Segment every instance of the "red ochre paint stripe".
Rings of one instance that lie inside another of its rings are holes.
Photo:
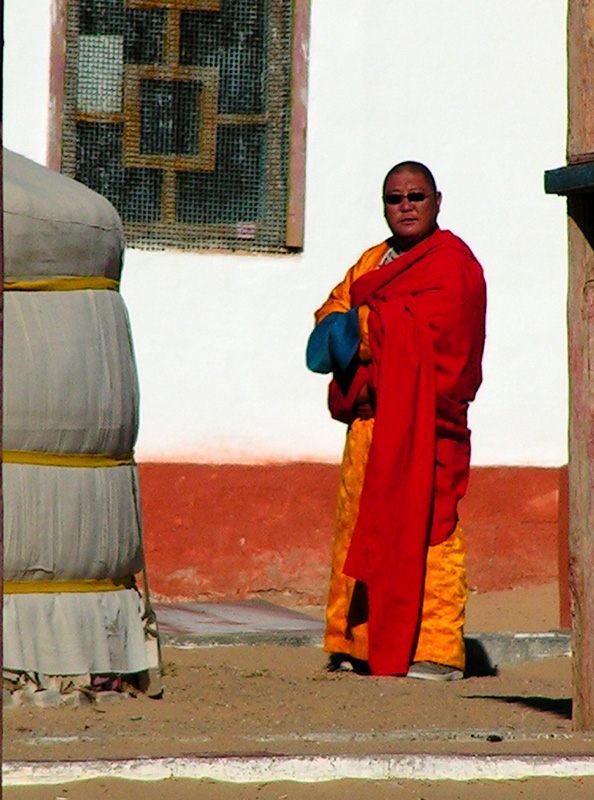
[[[143,463],[139,465],[146,555],[151,592],[162,599],[195,600],[237,599],[268,591],[280,591],[298,595],[302,602],[323,602],[326,595],[338,471],[338,465],[303,463],[276,465],[212,465],[177,463]],[[470,486],[459,510],[467,541],[468,579],[472,589],[482,592],[549,583],[559,577],[559,526],[566,529],[566,516],[558,508],[560,469],[527,467],[474,467],[471,473]]]

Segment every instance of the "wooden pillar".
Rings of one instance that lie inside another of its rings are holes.
[[[569,439],[569,575],[572,604],[573,703],[573,722],[575,730],[594,730],[594,193],[591,189],[568,193],[569,276],[568,315],[570,390]],[[594,0],[570,0],[568,8],[568,117],[567,160],[569,165],[588,164],[594,160]]]
[[[567,154],[569,163],[594,159],[594,0],[569,0],[567,37],[568,51],[568,121]]]
[[[569,230],[569,270],[568,315],[570,404],[569,417],[569,581],[572,602],[573,704],[574,728],[578,730],[594,730],[594,250],[594,193],[574,194],[568,196]]]

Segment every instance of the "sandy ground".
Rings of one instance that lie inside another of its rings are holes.
[[[574,733],[571,726],[571,662],[565,657],[502,668],[497,676],[439,684],[402,679],[363,677],[350,673],[326,673],[326,656],[318,647],[232,646],[188,649],[164,648],[165,693],[161,701],[135,696],[113,705],[52,709],[21,707],[4,712],[4,758],[10,760],[68,760],[135,757],[278,754],[459,753],[594,754],[594,736]],[[509,783],[403,782],[308,784],[284,783],[236,785],[168,780],[153,784],[95,780],[89,784],[72,783],[59,786],[4,788],[4,797],[13,800],[29,798],[74,800],[129,797],[135,785],[145,799],[184,800],[189,797],[247,800],[311,800],[341,798],[432,800],[507,798],[594,798],[594,779],[538,780]],[[540,631],[557,627],[557,588],[550,586],[470,598],[468,631]]]
[[[594,796],[594,779],[539,779],[515,781],[429,782],[425,781],[375,782],[336,781],[331,783],[301,784],[286,782],[246,785],[220,784],[210,781],[166,781],[156,784],[141,784],[124,781],[97,781],[37,788],[4,788],[4,800],[127,800],[140,794],[143,800],[591,800]]]
[[[400,679],[360,677],[351,673],[326,673],[324,654],[316,648],[264,647],[223,647],[186,650],[165,649],[165,695],[161,701],[139,697],[108,706],[52,709],[26,708],[8,709],[5,715],[4,758],[12,760],[58,760],[265,753],[286,754],[412,752],[540,752],[548,749],[553,740],[557,749],[578,752],[594,747],[594,740],[585,743],[571,734],[571,675],[569,658],[561,658],[504,668],[497,677],[476,678],[445,684]]]

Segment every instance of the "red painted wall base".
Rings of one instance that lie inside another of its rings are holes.
[[[271,590],[294,594],[304,602],[323,602],[326,594],[338,473],[337,465],[306,463],[255,466],[148,463],[139,465],[146,557],[152,594],[161,599],[192,600],[236,599]],[[474,468],[471,473],[469,489],[459,511],[467,541],[468,578],[471,588],[481,592],[551,582],[559,578],[559,522],[567,519],[559,510],[559,483],[564,471],[557,469],[502,467]]]

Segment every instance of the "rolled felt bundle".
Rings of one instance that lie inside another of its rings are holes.
[[[112,204],[83,185],[4,150],[5,315],[3,453],[3,485],[5,530],[4,671],[61,675],[141,672],[155,666],[146,650],[144,615],[151,606],[135,587],[134,576],[144,567],[137,473],[133,455],[138,426],[138,381],[126,308],[118,291],[124,243],[121,222]]]

